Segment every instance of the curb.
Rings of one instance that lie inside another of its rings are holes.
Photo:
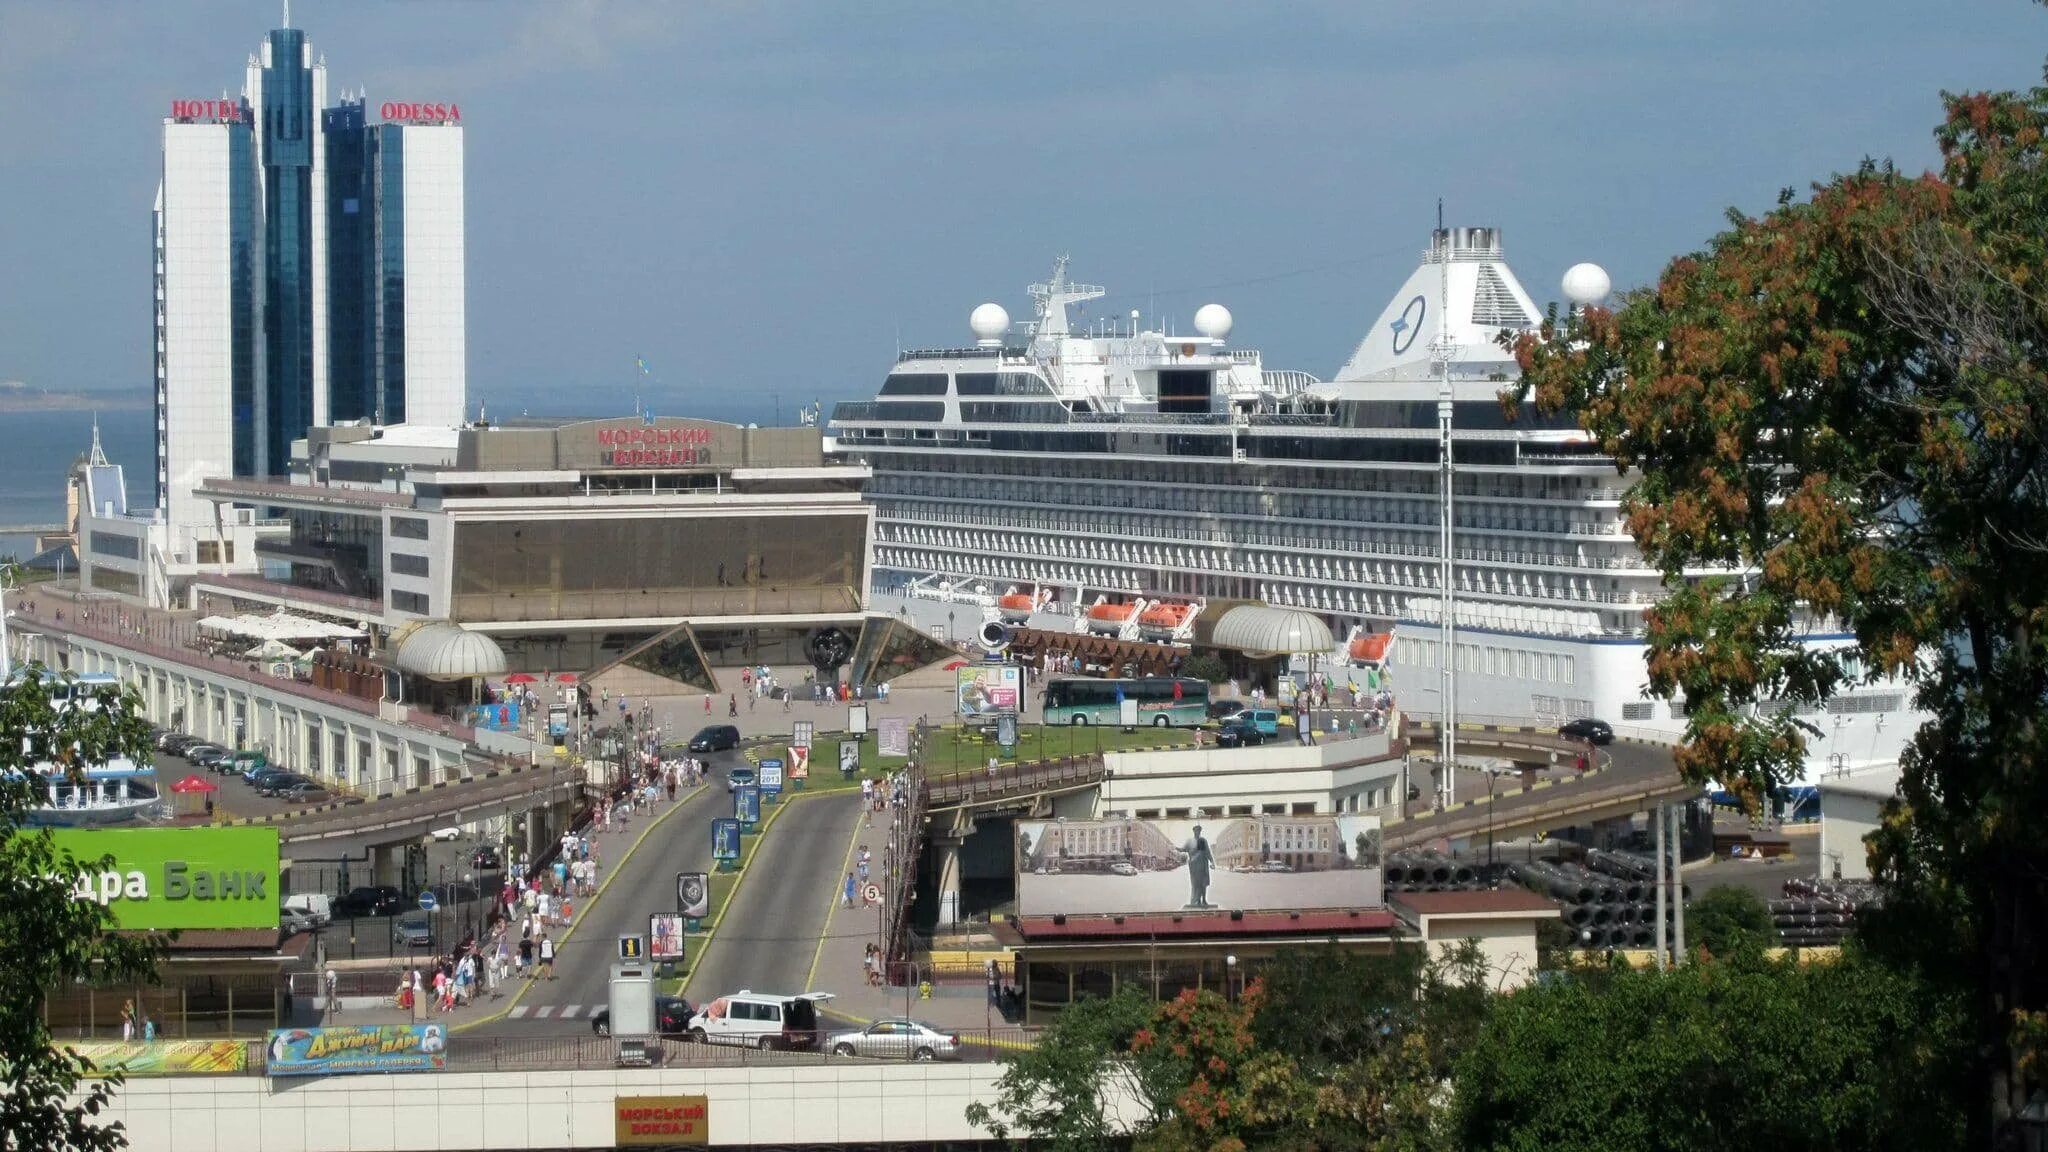
[[[670,805],[667,811],[647,822],[640,833],[614,863],[594,894],[584,899],[588,902],[601,899],[632,856],[657,828],[683,806],[683,802],[710,787],[707,782],[687,793],[678,794],[678,800]],[[502,1020],[520,1002],[533,985],[532,980],[526,980],[507,1002],[494,1014],[450,1026],[448,1032],[454,1033],[476,1028]],[[564,929],[557,946],[567,943],[584,921],[580,917]]]

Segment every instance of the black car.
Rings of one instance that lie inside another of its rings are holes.
[[[1251,723],[1233,720],[1225,723],[1217,729],[1216,736],[1219,747],[1236,747],[1260,745],[1268,741],[1269,737]]]
[[[701,729],[689,742],[688,749],[692,752],[707,753],[737,748],[740,742],[740,736],[736,727],[731,725],[711,725]]]
[[[157,750],[181,757],[190,749],[201,743],[197,738],[188,735],[172,732],[166,732],[157,739]]]
[[[478,871],[496,871],[503,868],[497,848],[488,845],[478,847],[472,854],[470,860],[471,867]]]
[[[334,903],[333,911],[336,916],[386,916],[395,914],[406,909],[407,903],[399,889],[393,886],[362,886],[354,888]]]
[[[697,1010],[688,1002],[680,997],[657,997],[657,1029],[661,1035],[687,1035],[689,1020]],[[600,1010],[590,1018],[593,1034],[601,1037],[610,1036],[610,1024],[609,1007]]]
[[[210,769],[217,772],[224,771],[223,763],[232,759],[232,751],[222,746],[202,743],[190,746],[179,754],[195,767]]]
[[[1559,727],[1559,734],[1568,738],[1584,740],[1596,745],[1605,745],[1611,743],[1614,738],[1613,730],[1607,722],[1592,718],[1579,718],[1568,721]]]

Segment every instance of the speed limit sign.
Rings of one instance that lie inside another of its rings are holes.
[[[863,894],[865,901],[871,904],[880,902],[881,894],[878,884],[870,882],[864,889]]]

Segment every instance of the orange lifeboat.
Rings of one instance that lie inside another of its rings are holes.
[[[1131,618],[1136,609],[1134,604],[1099,603],[1088,608],[1086,620],[1088,629],[1093,632],[1112,635],[1121,633],[1125,625]]]
[[[1383,665],[1392,639],[1392,633],[1361,634],[1352,638],[1347,647],[1347,655],[1352,665],[1362,667]]]
[[[999,597],[997,608],[1000,618],[1007,623],[1019,624],[1027,622],[1035,609],[1034,597],[1024,593],[1012,592]]]
[[[1140,632],[1149,637],[1172,636],[1184,625],[1193,608],[1191,604],[1160,602],[1144,610],[1139,616]]]

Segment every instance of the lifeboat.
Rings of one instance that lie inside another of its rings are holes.
[[[1362,633],[1353,636],[1348,642],[1346,656],[1353,667],[1383,667],[1392,638],[1392,633],[1382,633],[1376,634]]]
[[[1135,604],[1102,602],[1089,607],[1086,616],[1086,623],[1089,631],[1106,635],[1120,635],[1137,610]]]
[[[1139,613],[1140,633],[1148,638],[1163,639],[1176,637],[1194,610],[1194,604],[1159,602]]]
[[[1005,623],[1020,624],[1028,622],[1036,607],[1033,597],[1024,593],[1012,591],[1001,596],[998,601],[997,610],[1000,617]]]

